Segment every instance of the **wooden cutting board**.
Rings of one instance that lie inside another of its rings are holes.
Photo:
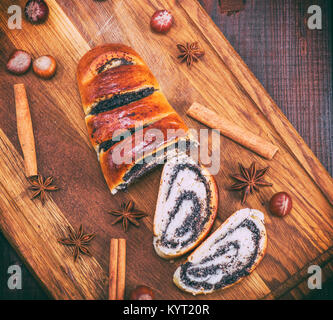
[[[183,117],[188,126],[198,129],[204,127],[186,116],[185,111],[195,100],[231,119],[237,119],[238,124],[267,139],[279,147],[279,152],[272,161],[265,160],[226,138],[221,137],[221,170],[216,176],[220,196],[218,216],[214,225],[214,230],[236,210],[242,208],[239,194],[230,192],[226,189],[232,182],[229,175],[238,171],[238,161],[248,166],[255,160],[260,167],[271,166],[267,179],[275,185],[271,188],[264,188],[258,196],[252,195],[246,205],[264,211],[268,237],[267,254],[256,270],[242,282],[228,289],[206,296],[199,296],[194,299],[247,299],[291,297],[298,298],[307,293],[308,266],[315,264],[322,266],[325,278],[332,274],[333,204],[333,184],[332,179],[267,93],[198,3],[193,0],[166,1],[156,0],[72,1],[69,6],[66,0],[48,0],[50,15],[46,25],[35,26],[23,21],[23,30],[9,30],[7,26],[7,9],[13,1],[3,0],[0,5],[1,40],[0,133],[0,222],[1,230],[52,297],[59,299],[106,299],[110,237],[126,237],[128,245],[126,294],[140,283],[150,286],[155,290],[157,299],[190,299],[195,298],[178,290],[172,283],[172,275],[182,259],[170,263],[161,259],[155,254],[152,244],[152,226],[161,170],[156,170],[129,188],[128,192],[111,196],[101,173],[95,152],[89,143],[75,77],[77,62],[86,51],[100,43],[121,42],[131,46],[143,57],[159,81],[170,103]],[[17,82],[23,82],[27,88],[35,134],[39,169],[44,176],[53,175],[61,190],[52,194],[44,208],[38,200],[31,200],[24,174],[21,152],[17,138],[13,86]],[[4,67],[10,52],[15,48],[27,50],[35,57],[46,53],[55,56],[59,64],[56,77],[48,81],[37,79],[32,72],[18,78],[6,73]],[[57,244],[56,239],[65,235],[67,226],[72,225],[76,230],[82,222],[87,232],[97,232],[97,236],[90,246],[95,258],[83,257],[76,263],[72,262],[71,249]],[[118,208],[122,201],[134,200],[137,208],[149,213],[149,217],[141,220],[139,229],[131,227],[126,235],[119,225],[110,226],[114,218],[106,212]],[[176,43],[198,41],[205,51],[205,57],[190,69],[178,62]],[[294,202],[293,213],[282,219],[268,214],[267,203],[273,193],[283,190],[291,194]],[[166,36],[150,32],[149,21],[154,11],[160,8],[171,9],[175,18],[176,24]],[[22,7],[26,1],[17,1]]]

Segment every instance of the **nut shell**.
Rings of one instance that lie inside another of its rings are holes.
[[[24,11],[25,17],[30,23],[35,24],[39,24],[44,23],[47,19],[49,14],[49,10],[48,6],[44,0],[30,0],[26,3]]]
[[[150,25],[152,30],[158,33],[167,33],[170,29],[174,23],[174,19],[170,11],[166,10],[159,10],[155,12],[151,18]]]
[[[53,77],[56,72],[57,66],[56,60],[51,56],[50,55],[46,55],[38,58],[33,62],[33,70],[35,74],[39,77],[43,79],[49,79]]]
[[[30,54],[23,50],[15,50],[10,56],[6,65],[7,70],[11,73],[17,75],[21,75],[27,72],[29,69],[31,65],[32,60]]]
[[[271,199],[269,203],[269,209],[271,213],[277,216],[282,217],[290,213],[290,212],[292,208],[292,199],[288,193],[284,192],[279,192],[275,194],[274,194]]]

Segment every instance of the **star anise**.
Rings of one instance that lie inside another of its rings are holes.
[[[73,254],[74,260],[75,263],[80,254],[81,253],[85,255],[92,256],[90,252],[87,247],[87,246],[91,240],[95,237],[95,234],[93,233],[88,234],[84,234],[83,229],[83,225],[81,224],[79,228],[78,232],[76,232],[70,227],[68,227],[69,235],[68,233],[68,238],[61,238],[57,240],[60,243],[67,246],[74,246]]]
[[[128,222],[132,223],[134,226],[139,227],[139,224],[137,220],[147,216],[149,215],[139,210],[135,210],[134,207],[134,202],[132,201],[127,202],[129,203],[122,203],[121,205],[121,209],[119,210],[113,210],[109,213],[117,217],[112,223],[112,225],[116,224],[122,220],[122,223],[124,231],[127,232],[128,226]]]
[[[59,189],[56,185],[52,185],[53,179],[53,177],[49,177],[44,180],[43,176],[39,174],[37,176],[33,176],[28,178],[30,185],[27,189],[35,191],[32,196],[31,199],[37,198],[39,196],[42,203],[44,205],[46,198],[46,192],[51,191],[55,191]]]
[[[186,61],[187,66],[190,68],[194,61],[198,61],[198,59],[204,55],[204,51],[199,48],[198,42],[195,42],[191,43],[186,43],[185,45],[181,44],[177,44],[177,47],[181,54],[178,57],[181,61],[182,62]]]
[[[269,167],[259,170],[256,169],[256,164],[254,161],[249,168],[245,168],[242,164],[239,163],[240,174],[230,175],[234,179],[238,181],[229,188],[232,190],[237,190],[235,191],[241,190],[243,191],[242,202],[240,203],[244,204],[249,194],[255,191],[259,191],[259,188],[265,186],[272,186],[272,183],[267,182],[263,178],[269,168]]]

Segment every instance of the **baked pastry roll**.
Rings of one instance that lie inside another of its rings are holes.
[[[97,153],[105,179],[112,193],[124,189],[135,180],[159,164],[164,163],[166,159],[197,144],[190,136],[189,130],[183,121],[171,106],[163,94],[156,79],[140,56],[130,47],[120,44],[106,44],[92,49],[83,56],[79,62],[77,72],[77,79],[90,140]]]
[[[164,258],[169,259],[181,256],[195,247],[201,242],[208,233],[212,226],[216,216],[218,204],[218,192],[216,184],[213,177],[206,168],[200,165],[196,164],[194,160],[184,154],[168,161],[163,168],[159,192],[154,220],[154,248],[158,255]]]
[[[194,295],[211,293],[216,290],[229,287],[240,281],[254,270],[262,259],[266,251],[267,239],[264,223],[264,217],[263,213],[257,210],[247,208],[238,211],[231,216],[190,255],[185,263],[178,267],[173,278],[175,284],[181,289]]]

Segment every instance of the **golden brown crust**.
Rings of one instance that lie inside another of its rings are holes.
[[[117,131],[117,135],[127,130],[134,128],[139,125],[143,126],[156,121],[166,116],[174,111],[162,93],[156,91],[154,94],[140,100],[124,106],[105,112],[95,115],[88,115],[86,118],[86,122],[90,138],[93,145],[95,147],[99,144],[113,138],[113,133]]]
[[[137,91],[141,89],[154,87],[156,90],[160,88],[157,81],[146,65],[122,65],[120,66],[106,71],[97,75],[89,82],[81,86],[82,98],[82,103],[86,114],[90,112],[92,105],[101,100],[108,99],[117,94],[123,94],[129,92]]]
[[[77,70],[77,77],[78,85],[85,114],[88,114],[91,110],[92,105],[102,99],[110,98],[114,95],[137,90],[141,88],[150,87],[159,88],[158,82],[152,74],[140,56],[131,48],[122,44],[106,44],[94,48],[88,52],[80,59]],[[124,65],[114,68],[103,68],[113,59],[123,59],[132,64]]]
[[[135,164],[140,159],[153,153],[158,150],[160,150],[173,143],[179,138],[187,135],[188,129],[178,114],[174,112],[150,125],[142,130],[142,136],[145,138],[140,142],[135,143],[135,136],[131,135],[115,145],[105,152],[101,151],[100,154],[100,162],[103,173],[110,190],[112,190],[124,182],[123,180],[124,176]],[[158,129],[161,134],[160,139],[156,139],[154,129]],[[118,154],[120,154],[122,159],[121,164],[118,164],[119,160]],[[175,130],[174,135],[171,135],[169,130]]]
[[[128,61],[131,61],[139,65],[145,63],[142,59],[132,48],[122,44],[104,44],[96,47],[87,52],[80,60],[78,65],[78,69],[77,77],[79,86],[83,86],[85,84],[89,82],[98,74],[98,70],[109,61],[116,58],[120,59],[124,58]]]

